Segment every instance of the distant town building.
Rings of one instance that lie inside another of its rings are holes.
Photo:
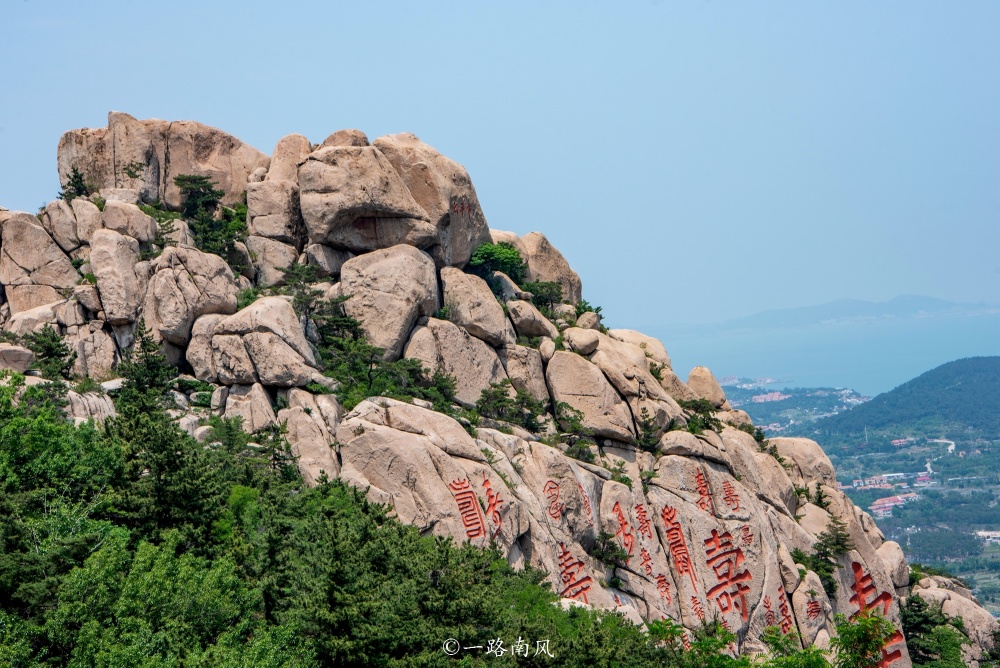
[[[791,395],[782,394],[780,391],[773,391],[768,393],[752,396],[750,400],[754,403],[776,402],[791,398]]]
[[[912,492],[895,496],[886,497],[878,499],[869,506],[869,510],[876,519],[880,519],[890,516],[893,508],[904,505],[919,498],[917,494]]]
[[[989,544],[1000,544],[1000,531],[976,531],[977,537],[983,540]]]

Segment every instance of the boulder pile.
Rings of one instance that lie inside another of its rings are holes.
[[[617,610],[637,621],[671,618],[691,630],[716,617],[737,636],[739,652],[762,651],[762,631],[772,625],[826,648],[835,632],[833,615],[876,609],[899,625],[900,596],[909,593],[909,571],[901,549],[838,489],[831,462],[813,440],[772,438],[770,452],[755,440],[748,415],[732,408],[711,372],[701,366],[679,379],[662,342],[633,330],[605,328],[596,312],[576,313],[582,298],[581,279],[544,235],[490,230],[466,169],[406,132],[370,140],[358,130],[340,130],[316,145],[301,135],[288,135],[267,156],[222,131],[189,121],[140,120],[113,112],[106,128],[68,131],[59,143],[58,166],[62,184],[79,172],[93,188],[91,195],[53,202],[37,215],[0,209],[0,326],[20,337],[52,325],[77,354],[75,374],[108,381],[141,322],[196,389],[177,397],[178,422],[200,441],[209,437],[199,415],[240,416],[248,432],[283,423],[304,480],[313,485],[323,474],[353,483],[423,532],[502,549],[512,564],[542,568],[558,594],[574,604]],[[387,362],[409,358],[454,378],[456,405],[472,411],[485,390],[508,386],[545,406],[539,432],[488,420],[477,427],[422,403],[371,396],[347,411],[335,398],[336,383],[323,374],[312,323],[281,293],[241,300],[282,284],[292,265],[314,266],[324,300],[340,299]],[[250,266],[234,273],[229,260],[195,248],[182,220],[166,246],[145,204],[177,211],[184,203],[173,178],[182,174],[206,176],[217,186],[228,206],[245,200],[248,236],[236,246]],[[465,270],[476,248],[487,242],[512,244],[525,260],[525,280],[557,283],[566,302],[543,314],[520,285],[501,273],[485,278]],[[838,557],[836,595],[827,595],[819,576],[791,557],[797,549],[807,554],[835,521],[843,523],[853,548]],[[967,618],[986,647],[993,627],[972,608],[971,596],[931,579],[913,591]],[[80,419],[105,419],[115,409],[104,394],[72,396],[69,411]],[[32,364],[32,352],[0,342],[0,367],[23,372]],[[883,649],[884,665],[910,666],[905,640],[898,635]],[[687,428],[694,404],[711,406],[709,428]],[[815,506],[796,491],[821,489],[826,502]]]

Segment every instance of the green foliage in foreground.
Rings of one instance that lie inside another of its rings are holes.
[[[428,536],[391,518],[389,509],[368,503],[363,493],[334,480],[305,488],[278,430],[250,437],[235,420],[213,419],[213,446],[206,448],[179,429],[164,410],[172,378],[165,361],[140,328],[136,350],[122,364],[125,382],[117,398],[118,416],[101,429],[89,423],[76,427],[40,387],[24,387],[22,375],[6,373],[0,381],[0,665],[18,668],[33,666],[280,667],[489,665],[483,651],[449,659],[441,647],[447,638],[485,647],[501,638],[508,649],[518,640],[549,640],[553,656],[517,657],[523,665],[730,667],[750,666],[748,659],[731,657],[722,651],[735,639],[716,625],[695,633],[691,649],[684,651],[679,628],[657,621],[647,634],[616,613],[560,608],[537,570],[514,571],[500,553]],[[826,666],[812,661],[796,663],[794,653],[782,657],[781,668]]]

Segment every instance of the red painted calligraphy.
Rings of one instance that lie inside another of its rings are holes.
[[[543,487],[543,492],[549,501],[548,514],[554,519],[558,521],[561,517],[566,505],[559,503],[560,491],[559,485],[553,480],[548,480]]]
[[[620,599],[617,594],[613,594],[614,602],[615,600],[616,605],[620,607],[622,604]]]
[[[691,641],[689,636],[686,631],[682,633],[682,643],[685,650],[691,650]]]
[[[585,491],[582,485],[578,483],[578,488],[581,495],[583,499],[585,509],[587,513],[588,519],[588,525],[593,527],[594,522],[591,504],[589,497]]]
[[[711,488],[704,471],[700,468],[695,475],[695,488],[699,495],[696,505],[703,510],[714,515],[714,505]]]
[[[691,602],[692,608],[695,615],[699,620],[704,621],[706,616],[704,609],[700,601],[697,596],[691,596]]]
[[[635,538],[632,532],[631,526],[628,522],[622,510],[620,503],[616,502],[613,508],[618,524],[618,529],[615,534],[618,538],[630,558],[634,554]],[[626,564],[629,560],[630,559],[626,559]]]
[[[811,620],[815,620],[820,616],[822,612],[822,608],[820,602],[816,600],[811,600],[807,602],[807,617]]]
[[[661,516],[665,526],[668,545],[670,553],[673,559],[679,576],[688,575],[693,588],[697,591],[697,579],[685,537],[681,526],[676,517],[676,509],[669,506],[663,506]]]
[[[641,564],[644,568],[648,576],[653,576],[653,571],[651,563],[652,561],[651,555],[645,547],[641,547]]]
[[[865,573],[862,564],[853,561],[852,566],[854,581],[850,588],[853,593],[850,599],[851,603],[858,606],[858,611],[851,616],[852,619],[862,612],[868,612],[881,606],[883,615],[887,615],[891,604],[892,598],[888,592],[878,593],[876,587],[870,574]],[[886,668],[903,657],[900,648],[889,652],[887,648],[904,640],[902,635],[897,629],[882,647],[882,657],[879,663],[879,668]]]
[[[462,478],[452,481],[449,486],[459,509],[460,516],[468,538],[473,539],[486,536],[485,523],[478,500],[467,479]]]
[[[560,573],[560,578],[564,587],[560,593],[560,597],[581,600],[585,603],[589,603],[587,595],[591,588],[593,582],[591,577],[585,574],[585,565],[582,561],[575,559],[564,543],[560,542],[560,555],[559,559]]]
[[[794,626],[794,621],[791,615],[787,598],[784,592],[779,592],[779,605],[780,621],[779,625],[783,634],[788,634]]]
[[[485,471],[484,471],[482,484],[487,496],[487,506],[486,513],[497,527],[493,535],[494,537],[498,535],[502,528],[502,517],[501,512],[504,502],[498,493],[493,491],[491,484]]]
[[[749,612],[746,597],[752,577],[751,573],[745,569],[740,570],[745,560],[742,550],[734,546],[730,532],[720,533],[714,528],[710,537],[704,541],[706,549],[706,564],[715,572],[718,583],[706,593],[710,598],[714,598],[721,612],[726,613],[734,609],[738,610],[743,621],[747,621]]]
[[[636,504],[635,509],[636,518],[638,523],[638,529],[640,534],[645,536],[651,540],[653,536],[650,522],[643,504]]]
[[[669,582],[664,574],[659,574],[656,576],[657,590],[659,594],[668,604],[672,604],[672,598],[670,582]]]
[[[723,500],[734,512],[740,510],[740,498],[733,484],[728,480],[723,482],[723,489],[724,493]]]
[[[741,545],[746,546],[752,545],[754,539],[750,525],[745,525],[740,528],[741,534]]]
[[[769,627],[776,625],[776,617],[770,597],[765,595],[763,599],[763,606],[765,610],[764,617],[765,625]]]

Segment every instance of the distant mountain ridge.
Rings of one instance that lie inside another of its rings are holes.
[[[1000,356],[964,358],[941,365],[917,377],[850,410],[819,420],[812,426],[823,436],[862,434],[865,429],[874,430],[932,425],[951,426],[974,430],[993,437],[1000,433]]]
[[[996,312],[999,307],[983,303],[956,302],[919,295],[902,295],[883,302],[876,302],[847,298],[816,305],[781,309],[771,309],[743,317],[730,319],[717,323],[697,325],[677,325],[680,330],[728,331],[751,329],[772,329],[802,327],[827,324],[834,322],[877,320],[892,318],[906,318]]]

